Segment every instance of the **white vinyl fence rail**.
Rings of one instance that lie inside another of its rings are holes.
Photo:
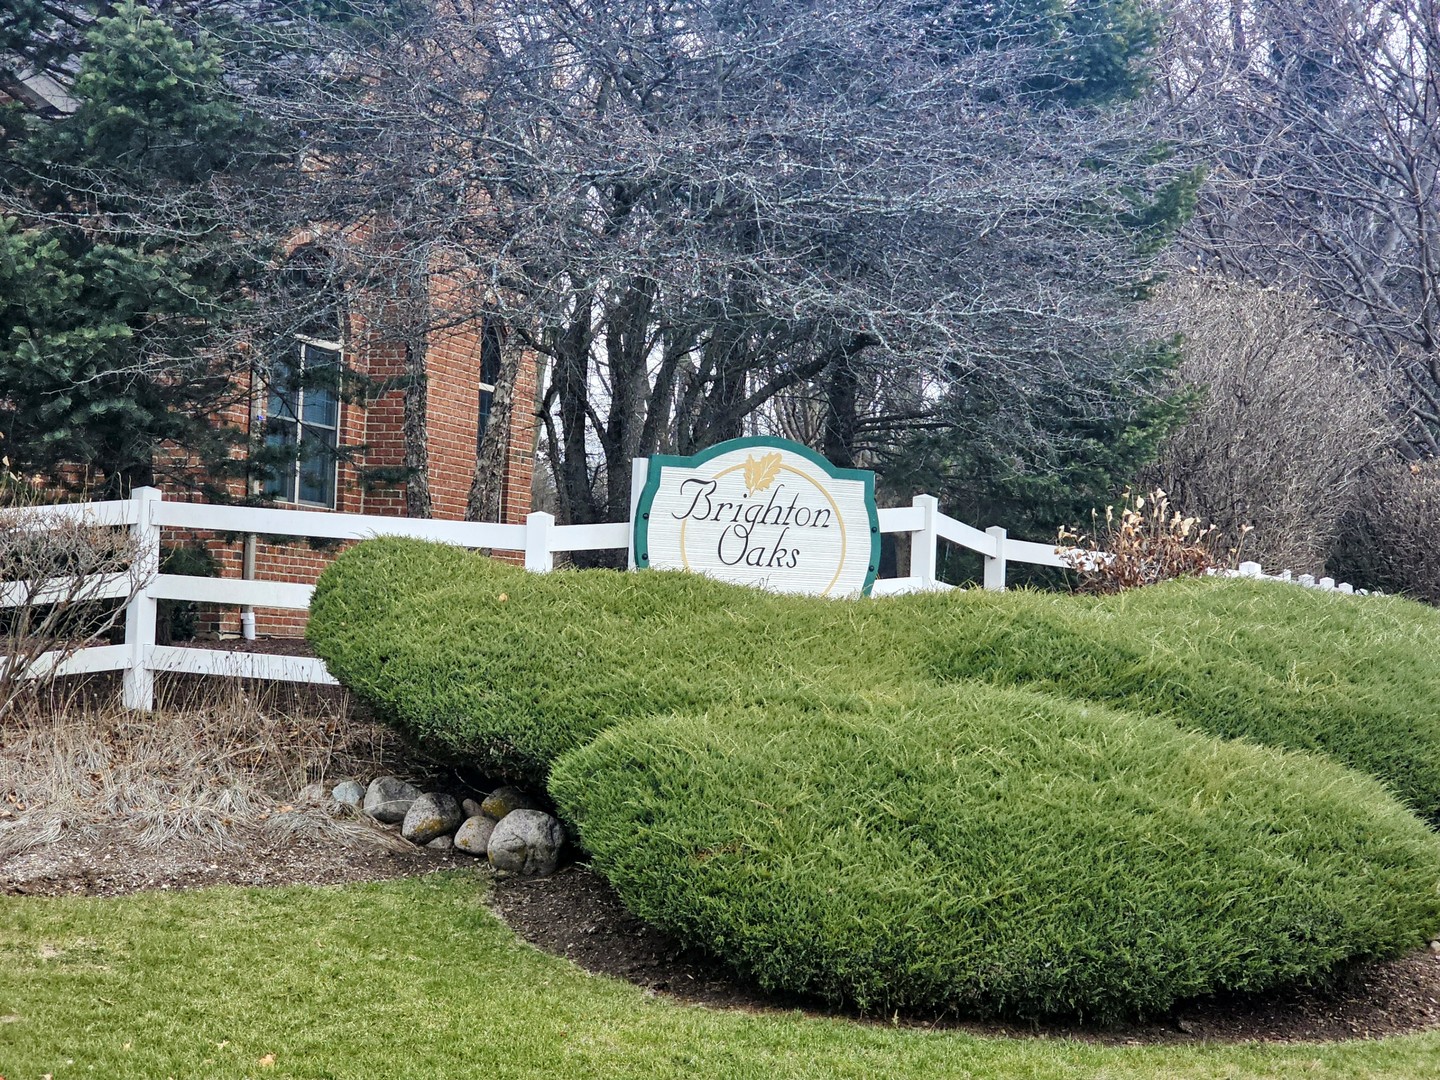
[[[357,541],[378,536],[402,536],[523,554],[525,568],[536,573],[552,570],[556,553],[626,549],[633,567],[632,528],[630,522],[560,526],[549,512],[530,513],[524,524],[475,523],[164,501],[158,489],[140,488],[129,500],[37,507],[14,512],[23,523],[43,529],[47,521],[82,518],[85,523],[129,528],[141,554],[141,584],[99,582],[85,594],[89,600],[132,595],[125,612],[125,643],[44,654],[31,669],[32,675],[121,671],[124,706],[142,710],[153,709],[155,673],[172,672],[334,685],[335,680],[316,658],[161,645],[156,642],[157,603],[165,599],[220,605],[307,610],[314,590],[312,585],[271,581],[177,575],[158,572],[163,528]],[[921,494],[907,507],[879,509],[880,532],[911,536],[908,575],[875,581],[875,596],[951,588],[936,577],[938,544],[943,539],[983,556],[985,589],[1004,590],[1009,562],[1068,567],[1054,545],[1009,539],[1004,528],[975,529],[940,512],[935,497]],[[33,590],[0,581],[0,608],[39,602]],[[647,463],[637,460],[631,517]],[[1249,563],[1241,572],[1260,577],[1260,567]]]

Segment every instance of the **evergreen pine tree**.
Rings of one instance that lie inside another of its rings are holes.
[[[3,116],[0,170],[0,441],[14,468],[111,498],[172,471],[213,478],[223,475],[239,432],[213,420],[237,395],[236,356],[229,332],[245,308],[246,281],[258,262],[238,241],[225,214],[226,179],[256,159],[259,133],[226,87],[217,48],[200,30],[184,33],[143,5],[127,0],[90,24],[70,92],[76,103],[73,113],[50,119],[13,107]],[[12,38],[25,28],[11,23]]]

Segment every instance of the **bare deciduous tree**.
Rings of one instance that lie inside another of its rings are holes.
[[[1166,70],[1168,96],[1185,111],[1194,141],[1212,148],[1213,171],[1187,243],[1203,265],[1223,274],[1301,289],[1318,298],[1377,368],[1404,420],[1402,451],[1411,457],[1440,454],[1440,4],[1435,0],[1264,0],[1175,0]]]
[[[997,386],[1065,385],[1077,372],[1103,369],[1128,334],[1125,293],[1149,265],[1141,234],[1149,199],[1187,174],[1185,162],[1154,153],[1164,128],[1148,106],[1109,108],[1064,92],[1078,83],[1074,18],[1055,32],[1048,7],[936,12],[917,4],[665,2],[658,0],[498,0],[490,5],[437,4],[380,46],[333,42],[290,73],[257,78],[255,109],[306,132],[308,165],[288,173],[287,213],[334,224],[337,237],[363,237],[363,221],[403,220],[384,256],[392,262],[423,250],[484,283],[475,293],[546,366],[541,415],[563,519],[584,522],[625,517],[630,460],[657,451],[687,452],[739,433],[761,407],[809,383],[820,406],[818,437],[837,460],[853,457],[865,434],[865,403],[878,385],[890,392],[876,410],[897,416],[922,415],[938,385],[971,380]]]
[[[79,506],[70,513],[47,512],[43,519],[33,508],[12,505],[0,509],[0,717],[4,717],[22,695],[52,686],[63,661],[80,649],[104,640],[124,616],[125,607],[158,569],[128,531],[97,523]]]

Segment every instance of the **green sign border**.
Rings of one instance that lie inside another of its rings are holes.
[[[873,471],[837,467],[809,447],[789,440],[766,436],[755,436],[730,440],[712,446],[693,456],[654,455],[649,458],[646,482],[636,507],[633,534],[635,562],[637,568],[648,569],[648,519],[660,482],[661,470],[666,467],[696,467],[720,455],[738,450],[761,448],[785,450],[803,457],[821,468],[832,478],[863,482],[866,508],[870,523],[871,543],[869,570],[862,589],[862,595],[869,596],[879,569],[881,538],[874,489],[875,478]]]

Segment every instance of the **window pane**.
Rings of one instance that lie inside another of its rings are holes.
[[[493,386],[498,383],[501,359],[500,339],[497,323],[486,318],[482,328],[481,345],[481,366],[480,383]]]
[[[296,381],[294,367],[287,361],[282,360],[276,362],[272,371],[267,408],[267,416],[275,419],[292,420],[296,418],[295,406],[296,400]]]
[[[335,476],[336,472],[335,443],[335,430],[307,426],[302,431],[298,501],[333,506],[335,501]]]
[[[284,501],[294,501],[296,480],[294,435],[295,429],[292,424],[271,421],[265,440],[271,473],[265,484],[264,493],[269,497]]]
[[[338,427],[338,398],[339,356],[336,352],[304,343],[301,348],[304,368],[303,414],[301,418],[305,423]]]
[[[308,375],[318,377],[324,385],[333,385],[338,376],[340,363],[339,352],[308,343],[301,343],[302,363]]]
[[[488,424],[493,402],[493,391],[482,389],[479,394],[479,405],[477,435],[477,450],[484,437]]]
[[[308,424],[322,425],[333,428],[338,427],[338,396],[333,390],[313,388],[305,390],[303,397],[303,420]]]

